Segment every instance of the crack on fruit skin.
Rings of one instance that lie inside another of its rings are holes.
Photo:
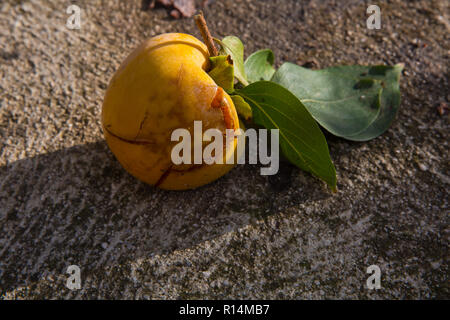
[[[173,165],[173,164],[168,167],[162,174],[158,180],[154,185],[155,187],[159,187],[168,177],[170,173],[174,172],[175,173],[185,173],[192,172],[196,170],[198,170],[208,165],[204,163],[200,164],[193,164],[190,168],[186,169],[177,170],[176,166]],[[154,145],[156,144],[151,142],[145,141],[135,141],[127,139],[122,138],[116,135],[106,128],[108,126],[104,126],[103,129],[109,134],[119,140],[126,143],[137,145],[144,145],[142,146],[150,145]]]
[[[160,186],[167,178],[168,176],[171,172],[172,166],[174,165],[170,165],[163,173],[158,180],[154,185],[156,187]]]
[[[182,170],[176,170],[176,168],[172,165],[167,168],[169,169],[166,169],[158,180],[154,185],[155,187],[159,187],[159,186],[166,181],[171,172],[172,173],[185,173],[192,172],[196,170],[198,170],[208,165],[205,164],[204,163],[200,164],[194,165],[188,169]]]
[[[148,141],[145,141],[131,140],[123,138],[113,133],[105,126],[102,129],[106,131],[112,136],[123,142],[124,142],[137,145],[155,145],[156,143]]]
[[[190,167],[187,169],[177,170],[177,167],[175,166],[171,168],[171,171],[175,172],[180,173],[190,172],[205,166],[207,165],[204,163],[200,164],[194,164]]]
[[[145,113],[143,119],[140,124],[137,135],[136,136],[134,140],[137,140],[140,134],[144,124],[148,117],[148,111],[145,111]]]
[[[209,54],[203,50],[204,49],[200,46],[190,42],[177,40],[172,40],[174,41],[169,41],[164,43],[153,46],[149,51],[152,51],[165,46],[176,44],[180,44],[185,45],[196,48],[198,50],[204,55],[207,60],[209,58]]]

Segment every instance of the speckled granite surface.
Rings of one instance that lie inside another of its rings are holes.
[[[448,277],[448,244],[449,228],[448,191],[450,180],[448,161],[448,113],[441,117],[436,110],[440,102],[449,102],[449,8],[444,1],[378,1],[382,11],[382,30],[367,30],[365,26],[367,2],[359,1],[214,1],[204,12],[215,36],[238,35],[246,45],[246,54],[266,47],[274,49],[277,66],[286,61],[301,63],[313,58],[323,67],[339,64],[405,63],[405,69],[401,84],[403,99],[396,122],[383,136],[366,143],[352,143],[327,135],[339,181],[337,194],[331,194],[323,183],[285,163],[277,177],[260,177],[258,167],[248,165],[239,167],[211,185],[189,192],[166,192],[144,185],[126,173],[111,154],[103,140],[100,123],[101,102],[109,79],[124,57],[145,38],[164,32],[185,32],[200,36],[192,20],[171,20],[164,10],[142,11],[140,1],[79,1],[82,11],[82,30],[69,30],[65,26],[69,1],[2,1],[0,9],[0,293],[3,298],[121,298],[272,298],[276,299],[321,298],[449,298]],[[81,267],[83,288],[74,292],[66,288],[66,267],[73,263]],[[366,288],[366,267],[378,264],[382,272],[382,289],[373,292]]]

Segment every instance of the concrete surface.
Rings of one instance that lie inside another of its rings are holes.
[[[355,143],[327,136],[338,174],[339,192],[332,195],[322,182],[285,163],[278,177],[261,177],[257,166],[240,166],[215,183],[194,191],[170,192],[158,190],[139,182],[124,171],[107,148],[100,127],[101,102],[109,79],[127,53],[145,38],[164,32],[185,32],[200,36],[192,20],[171,20],[164,10],[142,11],[140,1],[77,1],[82,11],[82,30],[69,30],[65,26],[69,1],[8,1],[0,3],[0,291],[3,298],[122,298],[271,298],[275,299],[328,298],[396,299],[449,298],[448,265],[449,226],[448,191],[450,180],[448,161],[448,113],[440,117],[435,108],[442,102],[449,103],[449,9],[447,1],[378,1],[382,15],[382,30],[366,30],[366,1],[214,1],[204,13],[215,36],[238,35],[246,45],[246,54],[266,47],[274,49],[277,66],[286,61],[302,63],[314,57],[322,68],[338,64],[406,63],[401,85],[403,101],[395,124],[383,136],[366,143]],[[81,267],[82,290],[72,291],[66,288],[66,269],[71,263]],[[381,267],[381,290],[371,291],[366,288],[366,268],[373,263]]]

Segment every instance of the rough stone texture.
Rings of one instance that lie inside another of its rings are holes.
[[[448,114],[440,117],[435,108],[442,102],[449,103],[449,9],[447,1],[378,1],[382,14],[382,30],[367,30],[365,26],[367,1],[214,1],[204,13],[215,36],[238,35],[246,45],[246,54],[265,47],[274,49],[277,66],[286,61],[301,63],[315,57],[320,67],[344,64],[406,63],[401,85],[403,99],[397,119],[388,132],[371,142],[355,143],[327,136],[339,179],[337,195],[330,193],[322,182],[285,163],[277,177],[261,177],[257,166],[240,166],[213,184],[194,191],[170,192],[158,190],[139,182],[124,171],[107,148],[102,136],[100,121],[101,102],[109,79],[128,52],[146,38],[164,32],[185,32],[200,36],[192,20],[170,20],[164,10],[142,11],[140,1],[77,1],[82,10],[82,30],[69,30],[65,26],[69,1],[9,1],[0,3],[0,293],[5,298],[311,298],[449,298],[448,275],[448,192],[450,177],[448,162]],[[65,287],[67,265],[81,266],[83,283],[81,290],[71,291]],[[371,291],[366,288],[366,267],[376,263],[382,270],[382,290]]]

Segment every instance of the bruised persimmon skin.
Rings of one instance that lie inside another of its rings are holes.
[[[190,164],[174,165],[171,159],[171,150],[179,141],[171,141],[171,134],[175,129],[184,128],[190,130],[192,138],[194,121],[202,121],[203,132],[210,128],[216,128],[225,133],[226,129],[239,129],[239,123],[234,104],[226,92],[216,84],[205,71],[209,65],[209,56],[207,48],[202,42],[187,34],[170,33],[160,35],[147,40],[126,58],[111,80],[104,99],[102,111],[102,126],[108,145],[118,160],[127,171],[144,182],[164,189],[175,190],[191,189],[210,183],[228,172],[235,165],[227,164]],[[236,138],[223,154],[223,163],[233,155],[236,145]]]

